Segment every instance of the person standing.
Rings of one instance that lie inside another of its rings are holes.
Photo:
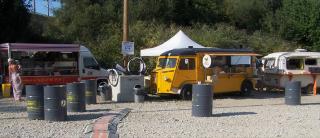
[[[21,97],[23,85],[22,84],[21,78],[19,72],[19,67],[15,62],[14,64],[14,60],[11,58],[8,59],[9,67],[8,65],[9,75],[9,80],[11,83],[13,90],[14,98],[16,101],[20,101],[22,100]]]

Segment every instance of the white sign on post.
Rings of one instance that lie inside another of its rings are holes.
[[[122,51],[121,51],[123,55],[134,55],[134,42],[124,41],[122,43]]]
[[[206,68],[209,68],[211,65],[211,59],[210,55],[204,55],[204,57],[202,59],[203,66]]]

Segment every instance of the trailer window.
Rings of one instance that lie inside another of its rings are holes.
[[[182,70],[194,70],[195,68],[195,59],[193,58],[183,58],[181,59],[180,60],[179,65],[179,69]]]
[[[160,58],[159,61],[158,67],[163,68],[174,68],[176,65],[176,58]]]
[[[264,65],[264,66],[266,69],[270,69],[274,67],[275,61],[275,59],[266,59]]]
[[[288,59],[286,63],[288,71],[289,70],[300,70],[304,69],[304,64],[303,59]]]
[[[317,65],[317,59],[305,59],[305,65]]]

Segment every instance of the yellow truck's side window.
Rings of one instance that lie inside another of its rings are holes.
[[[180,60],[179,65],[179,69],[182,70],[194,70],[195,68],[195,59],[193,58],[183,58],[181,59]]]

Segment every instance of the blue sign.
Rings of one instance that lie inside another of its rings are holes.
[[[134,55],[134,42],[133,42],[126,41],[122,42],[122,54],[125,55]]]

